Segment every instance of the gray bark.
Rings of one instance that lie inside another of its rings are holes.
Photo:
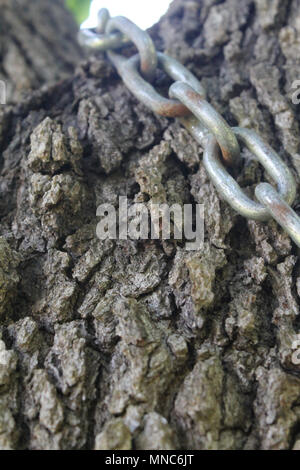
[[[76,40],[77,34],[77,27],[71,13],[65,8],[63,0],[0,0],[0,79],[6,83],[7,95],[7,103],[20,101],[23,95],[33,89],[39,88],[45,83],[54,83],[73,73],[75,66],[82,57],[83,53]]]
[[[0,228],[0,447],[16,449],[286,449],[300,448],[300,366],[293,362],[293,342],[299,330],[299,297],[300,291],[298,250],[275,222],[261,223],[244,220],[219,199],[202,166],[202,150],[177,122],[153,115],[129,93],[103,54],[82,64],[72,78],[34,93],[15,108],[3,111],[0,122],[1,173]],[[290,90],[293,81],[300,78],[299,52],[300,32],[300,0],[259,0],[193,1],[175,0],[161,22],[150,30],[157,46],[183,62],[204,84],[210,101],[231,124],[255,128],[290,166],[299,182],[299,107],[291,105]],[[206,237],[203,251],[187,252],[181,243],[154,241],[100,241],[96,236],[96,207],[103,202],[117,206],[120,194],[132,201],[205,204]],[[244,149],[244,162],[235,172],[239,182],[250,195],[257,183],[268,177]]]

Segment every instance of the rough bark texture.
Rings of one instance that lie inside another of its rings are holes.
[[[207,177],[201,161],[202,150],[177,122],[155,116],[133,98],[102,54],[79,67],[74,78],[38,92],[11,110],[4,109],[0,122],[1,169],[0,226],[0,444],[1,448],[60,449],[288,449],[300,447],[300,366],[292,362],[292,343],[299,330],[299,302],[300,286],[298,250],[275,222],[259,223],[243,219],[221,201]],[[229,122],[256,129],[281,155],[299,180],[299,107],[292,105],[289,94],[292,81],[300,78],[300,0],[202,0],[197,1],[175,0],[164,19],[150,31],[158,47],[184,62],[202,81],[211,102]],[[196,203],[205,204],[206,237],[203,251],[187,252],[181,243],[153,241],[99,241],[96,236],[96,206],[107,201],[117,207],[119,195],[127,195],[130,201]],[[256,183],[268,177],[245,149],[243,162],[236,171],[237,179],[250,195]]]
[[[45,83],[53,83],[71,74],[74,70],[75,66],[82,57],[83,53],[76,40],[77,34],[77,27],[71,13],[65,8],[63,0],[0,0],[0,80],[5,81],[7,90],[7,102],[17,102],[27,92],[33,89],[39,88]]]

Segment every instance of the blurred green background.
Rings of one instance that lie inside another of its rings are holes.
[[[66,4],[69,9],[71,10],[75,17],[78,24],[80,24],[85,20],[86,20],[89,15],[91,0],[66,0]]]
[[[65,4],[72,12],[78,24],[83,26],[85,28],[94,28],[97,24],[97,14],[99,10],[104,7],[108,8],[112,17],[121,15],[128,17],[142,29],[146,29],[150,27],[159,20],[162,15],[168,10],[171,0],[144,1],[140,0],[65,0]]]

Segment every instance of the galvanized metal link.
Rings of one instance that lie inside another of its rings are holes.
[[[240,156],[240,149],[236,138],[233,132],[229,126],[219,113],[198,93],[189,84],[181,82],[175,82],[170,88],[169,93],[170,97],[176,98],[186,105],[187,107],[196,117],[215,137],[221,149],[224,160],[227,164],[233,164]]]
[[[168,117],[177,117],[191,114],[185,105],[178,101],[165,98],[156,91],[153,86],[142,78],[138,70],[140,57],[137,55],[127,59],[120,55],[112,52],[108,52],[108,56],[116,68],[119,74],[127,87],[137,99],[143,103],[154,112],[160,115]],[[200,95],[205,96],[205,91],[200,83],[191,72],[174,59],[164,54],[157,52],[158,64],[169,76],[175,80],[179,79],[191,84]]]
[[[100,34],[104,34],[105,32],[106,26],[110,18],[110,16],[109,11],[105,8],[103,8],[98,11],[98,16],[97,14],[98,19],[97,32]]]
[[[279,193],[285,200],[288,204],[292,204],[294,202],[296,195],[296,183],[292,173],[288,167],[276,152],[254,131],[250,129],[238,127],[233,127],[232,129],[241,144],[242,142],[252,153],[258,160],[272,178],[277,184]]]
[[[296,244],[300,247],[300,218],[295,212],[284,200],[278,193],[270,184],[266,183],[260,183],[255,190],[255,194],[258,200],[267,208],[269,212],[279,225],[281,225],[283,228],[290,236]]]
[[[191,134],[204,148],[203,162],[207,172],[220,195],[240,214],[247,218],[265,222],[272,217],[282,226],[300,248],[300,218],[290,207],[296,196],[296,184],[292,173],[276,152],[257,135],[254,131],[238,127],[231,128],[222,117],[206,100],[206,93],[198,79],[185,67],[174,59],[156,50],[150,36],[124,17],[110,18],[108,11],[102,8],[98,15],[98,26],[96,30],[80,30],[80,42],[89,48],[105,51],[126,85],[136,98],[157,114],[169,117],[178,117]],[[245,145],[259,161],[276,185],[277,189],[267,183],[260,183],[254,190],[259,203],[251,199],[228,172],[224,165],[234,164],[240,157],[240,144]],[[169,99],[160,95],[149,82],[154,76],[157,65],[176,82],[169,88]],[[131,42],[135,44],[140,53],[129,59],[113,51]]]
[[[250,199],[224,167],[219,156],[219,147],[215,138],[211,135],[204,150],[203,161],[204,166],[217,190],[229,204],[232,207],[240,214],[247,218],[262,221],[267,221],[270,217],[270,212],[266,207]],[[296,190],[295,182],[293,176],[288,168],[276,153],[268,146],[263,141],[255,132],[247,129],[237,128],[233,128],[232,130],[254,154],[276,183],[280,196],[290,204],[294,201]]]
[[[129,44],[132,41],[126,36],[123,33],[117,32],[109,34],[105,34],[105,30],[110,17],[109,11],[105,8],[101,8],[98,13],[98,24],[95,32],[91,29],[80,29],[78,36],[78,40],[81,45],[89,49],[93,49],[99,51],[103,51],[118,49]]]
[[[157,65],[157,56],[155,47],[153,42],[148,33],[142,30],[136,25],[128,19],[124,17],[120,16],[111,19],[107,22],[105,32],[109,34],[116,31],[120,31],[126,36],[130,38],[137,48],[139,52],[140,58],[140,63],[141,71],[144,77],[150,81],[154,78]]]
[[[78,35],[78,39],[80,44],[85,47],[99,51],[106,51],[112,49],[118,49],[129,44],[131,40],[122,34],[118,33],[114,33],[107,35],[99,34],[89,29],[81,29]]]

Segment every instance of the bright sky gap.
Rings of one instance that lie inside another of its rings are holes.
[[[140,27],[144,29],[151,27],[154,23],[158,22],[160,18],[167,10],[171,0],[154,0],[150,1],[134,0],[93,0],[90,11],[90,16],[83,24],[84,27],[95,27],[97,23],[97,13],[100,8],[107,8],[110,12],[111,16],[126,16]]]

